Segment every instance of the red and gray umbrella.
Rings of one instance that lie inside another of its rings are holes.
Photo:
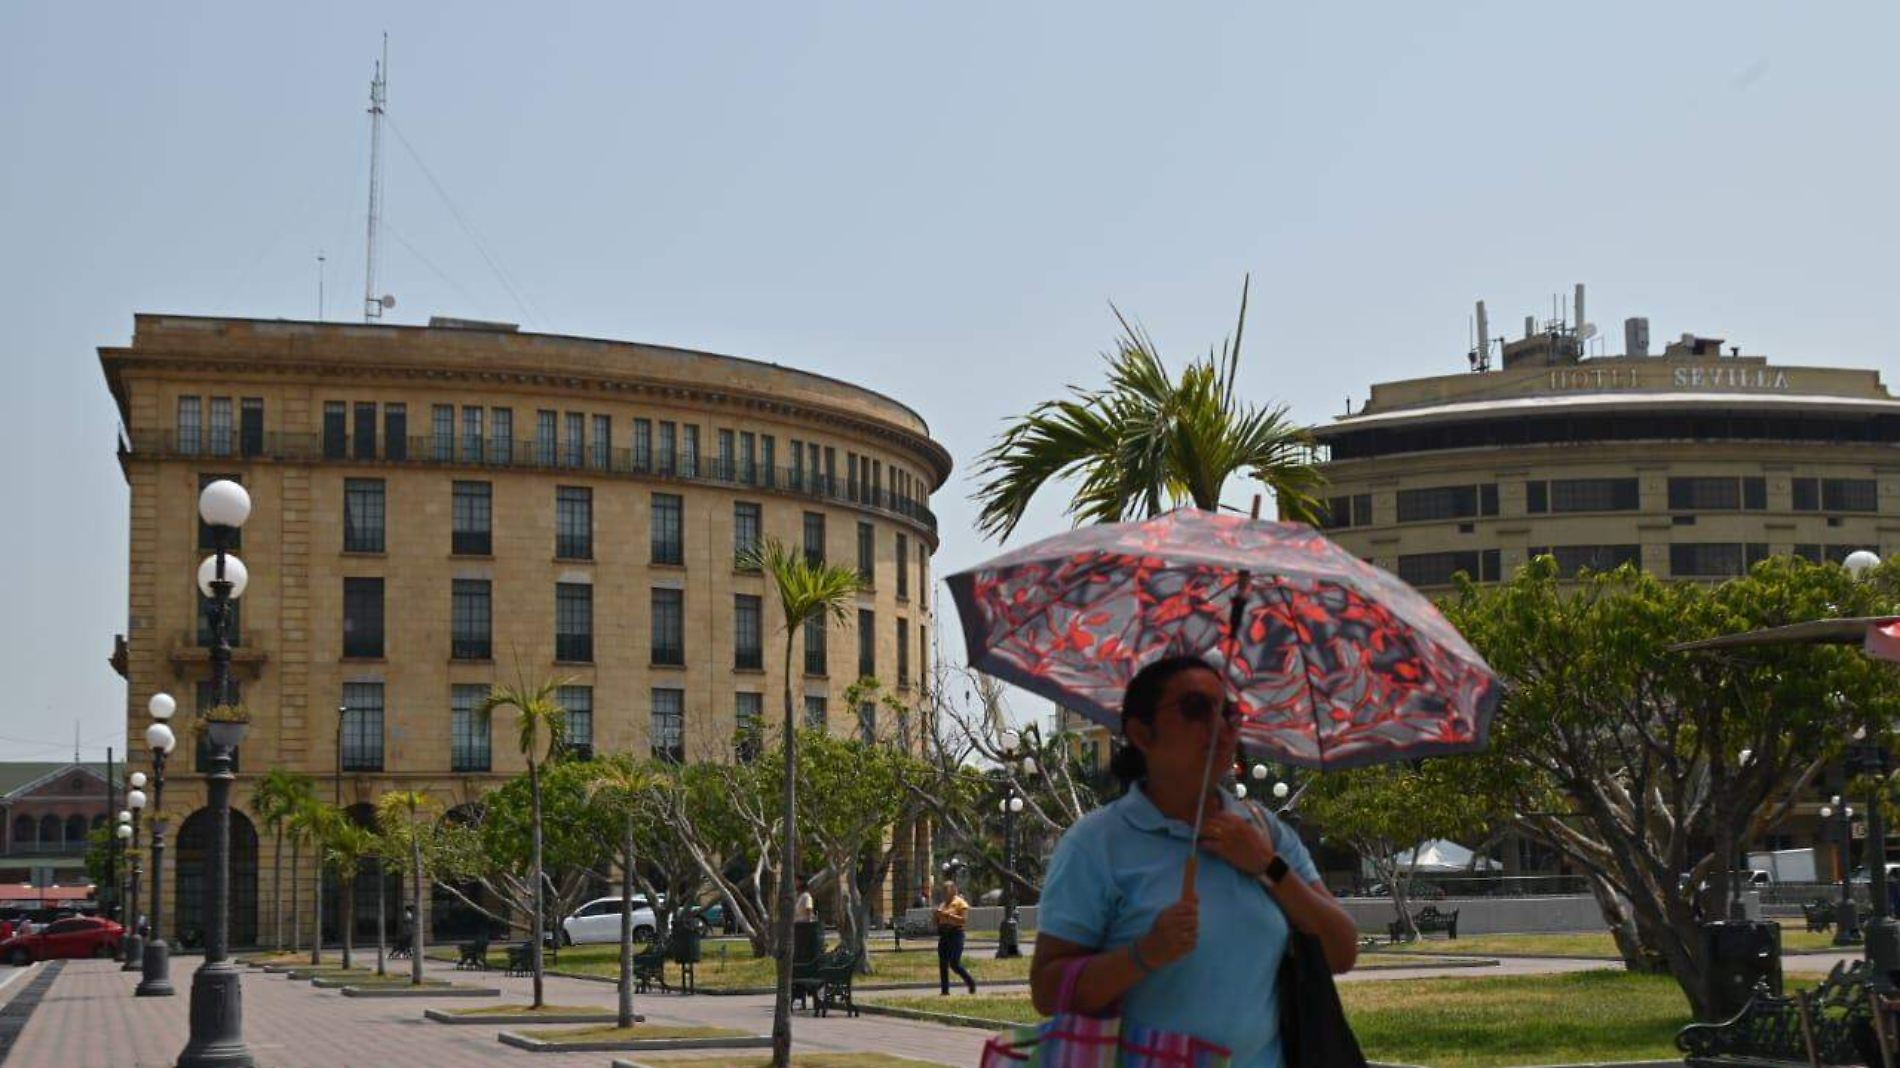
[[[1486,663],[1427,600],[1399,579],[1340,548],[1310,527],[1185,509],[1143,522],[1085,527],[1043,540],[950,577],[972,666],[1119,730],[1121,698],[1128,682],[1143,666],[1169,655],[1201,655],[1224,669],[1242,713],[1241,745],[1259,757],[1314,768],[1337,768],[1481,749],[1502,687]],[[1238,614],[1237,642],[1229,628]]]

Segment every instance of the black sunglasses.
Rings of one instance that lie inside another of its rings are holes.
[[[1242,717],[1237,702],[1229,698],[1217,701],[1199,693],[1186,695],[1174,702],[1177,713],[1188,722],[1202,723],[1210,721],[1217,710],[1224,721],[1229,725],[1237,725]]]

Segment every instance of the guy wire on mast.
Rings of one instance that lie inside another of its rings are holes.
[[[376,291],[377,245],[382,195],[382,172],[380,150],[383,120],[387,96],[387,33],[384,33],[382,59],[376,64],[370,90],[371,142],[367,222],[364,318],[366,322],[380,319],[384,310],[394,306],[394,299],[386,295],[379,296]]]

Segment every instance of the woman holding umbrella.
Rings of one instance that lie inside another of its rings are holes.
[[[1171,657],[1148,665],[1130,682],[1122,709],[1126,746],[1117,758],[1116,772],[1134,784],[1123,797],[1086,817],[1068,831],[1057,848],[1042,891],[1031,989],[1038,1011],[1053,1013],[1064,974],[1078,956],[1088,958],[1075,981],[1071,1009],[1085,1013],[1105,1011],[1119,1001],[1124,1020],[1191,1034],[1232,1050],[1234,1068],[1279,1068],[1277,981],[1290,923],[1319,937],[1333,972],[1348,971],[1357,957],[1357,935],[1351,919],[1324,887],[1304,847],[1290,830],[1275,820],[1268,835],[1242,814],[1238,803],[1221,791],[1204,792],[1203,777],[1210,743],[1218,766],[1231,768],[1236,754],[1235,708],[1219,673],[1198,657]],[[1183,882],[1184,852],[1199,816],[1201,861]]]

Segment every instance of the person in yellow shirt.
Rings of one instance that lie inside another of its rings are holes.
[[[938,951],[940,978],[940,996],[949,995],[949,975],[952,970],[967,984],[970,993],[974,994],[978,986],[961,961],[965,940],[965,930],[969,908],[967,900],[961,896],[954,880],[945,880],[943,884],[942,903],[934,912],[939,936]]]

